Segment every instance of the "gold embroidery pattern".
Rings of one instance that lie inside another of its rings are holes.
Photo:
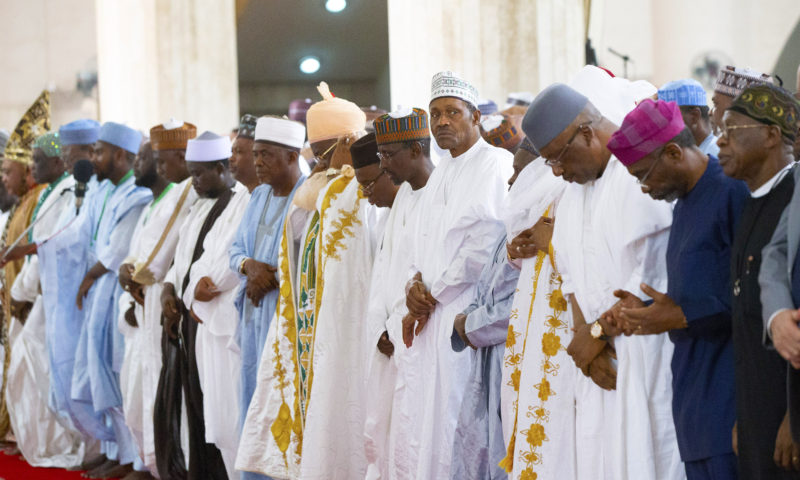
[[[333,231],[326,235],[326,244],[322,252],[328,257],[340,262],[339,250],[343,245],[346,237],[353,237],[353,227],[356,225],[361,225],[361,221],[357,217],[361,205],[361,197],[359,196],[352,210],[347,211],[343,211],[339,218],[332,222]]]

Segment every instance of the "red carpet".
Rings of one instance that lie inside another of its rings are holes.
[[[0,479],[5,480],[73,480],[82,479],[81,472],[75,472],[58,469],[40,468],[31,467],[21,456],[9,456],[0,452]]]

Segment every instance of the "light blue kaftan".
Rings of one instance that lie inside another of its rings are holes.
[[[83,302],[83,324],[76,354],[72,383],[72,398],[78,401],[91,404],[96,412],[105,412],[106,422],[113,427],[115,440],[120,444],[119,461],[124,464],[135,460],[135,446],[131,452],[130,434],[121,417],[122,402],[119,381],[119,370],[124,350],[124,340],[116,325],[118,299],[119,293],[117,273],[121,264],[128,254],[130,241],[141,211],[152,198],[151,190],[135,186],[132,174],[123,178],[117,186],[111,185],[103,197],[99,219],[89,240],[89,250],[87,254],[87,267],[91,268],[96,262],[102,263],[108,271],[94,282]]]
[[[450,478],[455,479],[507,479],[507,473],[497,465],[506,456],[500,413],[500,402],[503,360],[511,307],[520,272],[508,263],[506,253],[506,235],[499,240],[490,263],[485,265],[478,280],[474,300],[462,313],[467,315],[465,332],[471,343],[479,349],[474,357],[455,431]],[[454,351],[462,351],[466,346],[455,330],[451,339]]]
[[[270,185],[261,185],[254,189],[229,252],[230,268],[240,276],[240,285],[236,299],[236,305],[240,318],[236,335],[236,339],[241,351],[241,386],[239,427],[243,424],[257,381],[257,372],[270,323],[276,311],[277,289],[268,292],[256,307],[245,295],[246,277],[238,272],[243,259],[248,258],[277,267],[279,247],[286,215],[298,186],[304,181],[305,177],[301,176],[288,196],[284,197],[275,196]],[[242,478],[266,478],[254,474],[243,472]]]

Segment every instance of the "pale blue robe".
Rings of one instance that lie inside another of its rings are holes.
[[[83,323],[83,313],[76,308],[75,300],[79,286],[87,270],[87,254],[93,229],[96,225],[106,192],[110,185],[108,181],[99,182],[93,177],[89,184],[82,208],[77,218],[74,208],[66,209],[59,220],[55,233],[50,239],[39,243],[37,247],[46,322],[46,341],[50,366],[50,408],[62,417],[69,418],[75,427],[88,437],[103,440],[113,440],[113,433],[106,424],[102,414],[96,412],[91,404],[78,402],[71,398],[71,387],[77,347]]]
[[[239,274],[239,268],[243,259],[250,258],[277,267],[278,254],[285,218],[293,197],[298,187],[304,180],[306,176],[301,176],[290,194],[285,197],[274,196],[270,185],[261,185],[254,189],[229,252],[230,268],[240,276],[240,283],[235,302],[240,315],[240,320],[237,328],[236,339],[241,351],[241,384],[239,428],[243,425],[251,399],[257,383],[257,372],[270,323],[276,311],[278,289],[272,290],[265,295],[257,307],[245,296],[246,276]],[[265,478],[267,477],[243,471],[242,478]]]
[[[474,300],[462,313],[467,315],[465,331],[471,343],[478,348],[471,367],[455,431],[450,479],[507,479],[507,473],[497,465],[506,456],[500,413],[500,405],[503,359],[513,298],[520,273],[508,263],[506,253],[506,238],[504,234],[499,240],[490,263],[485,265],[479,277]],[[454,330],[451,340],[453,349],[460,352],[467,346]]]
[[[123,465],[132,462],[137,458],[136,448],[121,413],[122,400],[119,382],[119,372],[124,351],[124,340],[116,325],[119,291],[117,273],[128,253],[130,240],[142,209],[152,198],[151,190],[135,186],[133,175],[116,186],[112,185],[103,197],[100,219],[92,235],[86,263],[89,268],[99,261],[108,271],[94,282],[83,302],[83,325],[76,355],[72,386],[72,399],[91,404],[96,412],[106,412],[106,422],[114,429],[114,437],[119,446],[119,460]]]

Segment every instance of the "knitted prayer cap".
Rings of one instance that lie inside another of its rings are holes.
[[[255,132],[258,120],[256,116],[249,114],[245,114],[241,117],[239,129],[236,136],[246,138],[251,140],[255,138]]]
[[[674,101],[680,106],[708,106],[706,93],[702,85],[697,81],[693,79],[681,79],[664,84],[658,91],[658,100],[668,101]]]
[[[374,120],[376,140],[379,145],[401,142],[430,139],[430,134],[427,111],[418,108],[400,110],[383,115]]]
[[[185,150],[189,140],[197,137],[197,129],[195,125],[187,122],[178,121],[171,117],[167,122],[155,126],[150,129],[150,138],[151,146],[154,151],[169,150]]]
[[[610,151],[626,166],[632,165],[664,145],[681,132],[685,127],[679,107],[675,102],[655,101],[647,98],[634,108],[624,119],[620,128],[611,137],[607,145]]]
[[[457,74],[450,71],[444,71],[436,74],[432,77],[431,97],[431,101],[441,97],[453,97],[458,98],[470,104],[478,109],[478,92],[476,88]]]
[[[36,149],[41,149],[47,157],[58,157],[61,153],[61,144],[58,132],[49,132],[40,136],[34,141],[33,148]]]
[[[514,150],[519,144],[524,136],[520,130],[506,117],[502,115],[492,115],[482,120],[481,124],[483,137],[486,142],[496,147],[504,148],[510,151]]]
[[[100,125],[97,121],[90,119],[79,119],[61,126],[59,130],[60,141],[62,146],[75,145],[93,145],[98,139],[100,129]]]
[[[800,114],[800,104],[792,94],[780,87],[770,84],[763,84],[747,88],[738,96],[734,100],[729,110],[740,113],[766,125],[777,125],[780,129],[783,136],[791,142],[795,141],[798,131],[798,118]]]
[[[742,93],[743,90],[748,87],[768,83],[774,83],[771,76],[746,68],[737,68],[732,66],[728,66],[720,70],[714,91],[731,97],[735,97]]]

